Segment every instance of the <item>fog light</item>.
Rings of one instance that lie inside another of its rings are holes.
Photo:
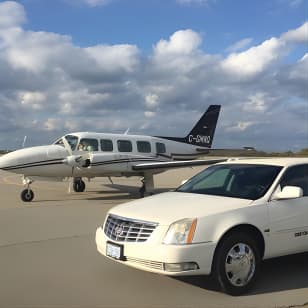
[[[164,270],[168,272],[179,272],[186,271],[195,270],[199,269],[199,267],[197,263],[193,262],[184,262],[182,263],[164,263]]]

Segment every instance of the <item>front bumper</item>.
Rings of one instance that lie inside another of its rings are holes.
[[[162,244],[161,235],[165,235],[167,228],[161,227],[160,230],[156,230],[154,237],[145,242],[114,242],[114,244],[121,244],[123,248],[124,261],[112,259],[120,263],[143,270],[156,273],[173,276],[196,275],[203,274],[207,275],[211,273],[212,262],[216,244],[212,242],[192,244],[188,245],[170,245]],[[101,226],[96,230],[96,241],[97,249],[102,255],[106,256],[106,248],[107,242],[113,242],[105,234]],[[174,270],[178,266],[173,266],[176,264],[198,264],[193,270]],[[169,271],[172,266],[173,271]]]

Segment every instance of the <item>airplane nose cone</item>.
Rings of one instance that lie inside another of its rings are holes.
[[[6,170],[9,167],[13,164],[15,163],[14,155],[12,155],[14,152],[6,154],[5,154],[1,156],[0,157],[0,169]]]
[[[0,169],[19,174],[37,175],[33,173],[37,171],[36,167],[40,167],[44,166],[51,165],[58,163],[65,157],[66,157],[67,153],[65,149],[58,146],[52,145],[47,146],[42,146],[20,149],[2,156],[0,159]]]
[[[5,160],[6,162],[5,156],[7,155],[3,155],[1,156],[0,157],[0,169],[4,168],[5,166]]]

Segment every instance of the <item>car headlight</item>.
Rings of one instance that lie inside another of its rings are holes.
[[[173,244],[177,245],[190,244],[192,243],[197,223],[197,219],[187,218],[182,220],[177,221],[170,225],[170,226],[167,232],[163,241],[164,244]]]

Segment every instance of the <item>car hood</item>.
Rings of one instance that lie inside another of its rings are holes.
[[[134,219],[158,223],[162,225],[168,225],[178,220],[185,218],[201,218],[199,217],[214,215],[219,213],[237,209],[251,204],[252,200],[234,198],[217,196],[177,192],[169,192],[137,200],[119,205],[111,209],[109,213],[119,216]]]

